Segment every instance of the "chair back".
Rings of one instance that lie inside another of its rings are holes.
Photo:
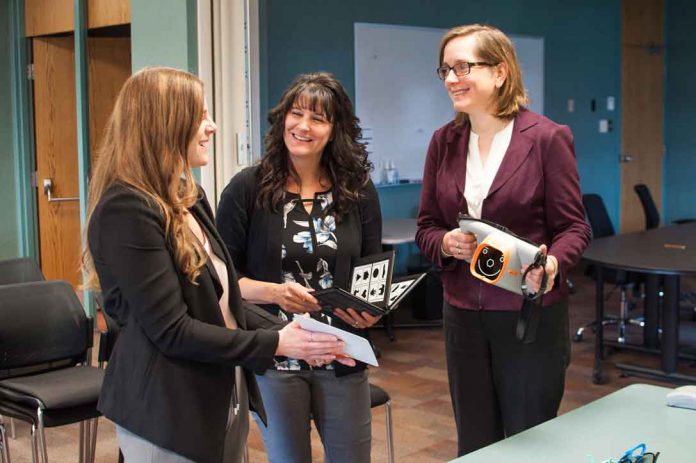
[[[36,371],[45,371],[85,361],[87,352],[92,345],[92,325],[85,313],[73,289],[68,283],[61,281],[43,281],[0,286],[0,378],[26,374],[26,370],[37,366]]]
[[[615,230],[607,211],[601,196],[591,193],[593,194],[583,194],[582,199],[588,221],[592,231],[592,239],[615,235]]]
[[[44,281],[45,278],[35,260],[30,258],[19,258],[8,260],[0,261],[0,285],[4,285],[38,281]]]
[[[648,187],[644,184],[635,184],[634,189],[640,200],[644,212],[646,224],[646,229],[653,229],[658,227],[660,223],[660,216],[650,191]]]

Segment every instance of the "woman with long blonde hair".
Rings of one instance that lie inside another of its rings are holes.
[[[145,68],[129,78],[118,96],[91,179],[86,251],[83,258],[89,285],[102,290],[106,312],[117,320],[121,330],[107,369],[98,409],[116,424],[118,441],[127,462],[241,462],[248,428],[247,410],[252,409],[265,419],[265,413],[253,372],[260,372],[272,365],[274,354],[316,361],[333,361],[342,350],[342,343],[334,337],[301,330],[294,322],[283,326],[264,311],[242,302],[233,263],[215,227],[212,211],[201,188],[195,183],[190,169],[208,164],[207,147],[217,129],[206,108],[202,82],[190,73],[168,68]]]

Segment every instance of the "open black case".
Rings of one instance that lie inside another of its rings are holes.
[[[380,316],[384,315],[395,309],[403,299],[420,281],[425,275],[424,273],[392,278],[394,259],[394,250],[372,255],[357,259],[354,263],[350,273],[351,277],[350,292],[337,287],[315,291],[313,294],[324,311],[330,313],[336,308],[352,308],[357,311],[365,311],[373,315]]]

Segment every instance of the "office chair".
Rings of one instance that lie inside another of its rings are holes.
[[[607,316],[601,322],[603,326],[618,325],[618,343],[625,343],[626,337],[626,325],[644,326],[643,319],[631,319],[628,314],[630,303],[628,296],[628,290],[641,283],[641,278],[639,274],[611,269],[603,269],[602,276],[604,283],[610,283],[620,287],[621,293],[620,312],[619,316]],[[615,231],[608,214],[602,198],[596,194],[584,194],[582,199],[588,221],[592,231],[592,239],[616,235]],[[588,328],[596,329],[598,321],[595,320],[577,329],[574,339],[577,342],[582,341],[584,330]],[[586,275],[596,280],[596,269],[590,265],[586,271]]]
[[[8,260],[0,261],[0,285],[4,285],[38,281],[44,281],[45,278],[36,262],[30,258],[19,258]]]
[[[652,196],[649,188],[644,184],[634,184],[634,190],[638,196],[644,212],[646,224],[646,229],[650,229],[657,228],[660,223],[660,216]],[[695,222],[696,218],[683,218],[671,221],[675,224],[683,224]]]
[[[0,413],[32,424],[32,462],[48,462],[44,428],[80,422],[80,462],[94,461],[97,426],[97,419],[100,414],[96,409],[104,374],[103,370],[89,366],[92,343],[93,321],[87,317],[71,286],[63,281],[46,281],[0,286],[0,395]]]
[[[0,261],[0,285],[3,285],[45,280],[44,276],[35,260],[27,257]],[[16,433],[14,420],[10,417],[9,422],[9,435],[12,439],[16,439]],[[1,415],[0,416],[0,422],[4,421]]]
[[[394,450],[391,405],[391,399],[388,393],[380,387],[371,383],[369,384],[370,392],[371,409],[385,404],[386,412],[385,419],[386,423],[387,439],[388,463],[394,463]]]

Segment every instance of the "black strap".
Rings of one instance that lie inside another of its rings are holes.
[[[547,257],[540,252],[536,256],[534,262],[528,266],[521,276],[521,288],[524,299],[518,320],[516,331],[517,339],[521,341],[525,344],[533,343],[536,338],[536,333],[540,318],[543,301],[543,295],[546,290],[548,279],[545,266],[546,266]],[[529,272],[536,268],[541,268],[543,273],[540,288],[536,293],[529,293],[526,281],[526,277]]]

